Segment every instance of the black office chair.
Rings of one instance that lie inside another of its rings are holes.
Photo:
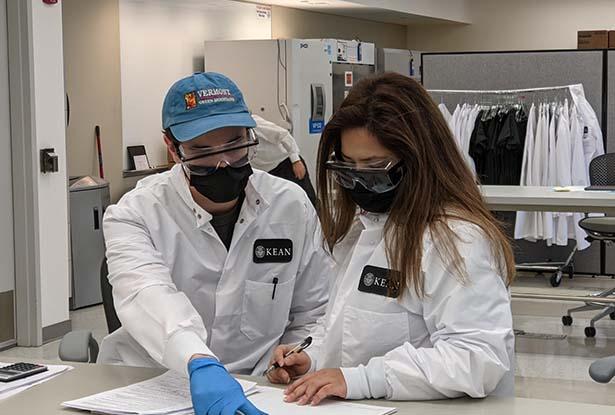
[[[85,362],[95,363],[98,355],[99,347],[91,332],[86,330],[78,330],[69,332],[63,337],[59,347],[59,356],[62,361]],[[104,258],[100,269],[100,281],[103,306],[109,334],[121,328],[121,323],[115,311],[112,293],[112,287],[108,280],[108,270],[106,258]]]
[[[606,270],[606,245],[615,241],[615,217],[587,217],[579,221],[579,226],[587,232],[587,239],[589,242],[600,241],[600,275],[607,275]],[[590,183],[593,186],[615,186],[615,153],[609,153],[597,157],[592,160],[589,167]],[[600,313],[592,318],[589,326],[585,328],[585,335],[590,338],[595,337],[596,334],[595,323],[607,316],[615,321],[615,304],[605,305],[587,300],[585,305],[568,310],[566,315],[561,318],[564,325],[569,326],[573,323],[572,313],[577,312],[597,310],[601,310]],[[615,287],[592,295],[589,297],[609,297],[615,293]]]
[[[108,329],[108,333],[112,333],[121,327],[121,323],[116,313],[112,293],[112,287],[108,280],[108,270],[106,258],[105,258],[101,266],[100,280],[101,284],[101,290],[103,306]]]

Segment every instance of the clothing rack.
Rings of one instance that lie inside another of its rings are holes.
[[[435,89],[428,89],[427,91],[431,93],[450,93],[473,94],[471,93],[480,94],[506,94],[510,93],[531,92],[535,92],[557,90],[568,90],[572,87],[582,85],[580,84],[574,84],[570,85],[549,87],[544,87],[521,89],[499,90],[457,90]]]
[[[435,100],[439,94],[447,96],[446,102],[454,105],[455,97],[459,96],[459,102],[478,104],[486,107],[490,106],[511,105],[525,107],[540,101],[564,101],[564,96],[574,102],[572,88],[583,89],[581,83],[571,85],[520,89],[480,90],[459,90],[431,89],[427,90]],[[578,244],[575,245],[563,261],[551,262],[532,262],[518,263],[516,267],[517,271],[534,272],[539,274],[546,273],[551,273],[551,286],[559,286],[565,272],[571,279],[574,272],[574,256],[578,248]],[[445,104],[445,100],[441,97],[441,104]],[[495,99],[485,99],[493,96]]]
[[[478,97],[483,94],[483,100],[497,103],[500,96],[503,102],[506,93],[521,93],[527,97],[521,102],[526,103],[532,100],[555,98],[569,94],[558,87],[582,83],[586,98],[594,109],[601,123],[606,147],[614,151],[615,145],[615,105],[607,105],[608,97],[615,96],[615,50],[572,50],[493,51],[469,52],[441,52],[421,54],[421,81],[432,97],[436,104],[444,103],[451,112],[460,98],[479,103]],[[533,263],[543,261],[547,258],[555,262],[565,262],[571,250],[538,245],[524,240],[514,240],[519,263]],[[575,274],[591,273],[596,274],[600,256],[598,246],[593,246],[574,255]],[[502,218],[511,228],[515,222],[512,215],[503,214]],[[615,272],[615,263],[607,268],[607,272]],[[484,91],[503,91],[489,94]],[[609,143],[607,147],[607,131]]]
[[[446,104],[443,96],[460,96],[459,105],[464,97],[469,101],[485,105],[498,105],[515,104],[526,105],[539,97],[544,99],[546,95],[556,100],[560,101],[566,98],[571,98],[570,88],[580,86],[580,84],[573,84],[573,85],[531,88],[525,89],[493,90],[456,90],[434,89],[427,90],[435,101],[437,96],[440,95],[439,103]],[[495,99],[489,99],[487,98],[494,95]],[[448,103],[452,104],[449,98]],[[561,95],[563,92],[565,96]]]

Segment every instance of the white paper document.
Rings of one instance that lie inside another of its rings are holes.
[[[146,155],[136,155],[135,157],[134,155],[135,170],[146,170],[150,168],[148,160]]]
[[[115,415],[131,414],[152,415],[181,414],[192,413],[192,404],[190,394],[189,382],[187,378],[173,371],[169,371],[162,375],[142,382],[71,401],[65,402],[61,405],[67,407]],[[247,396],[256,391],[256,383],[238,380]]]
[[[72,401],[64,402],[61,406],[112,415],[188,415],[193,413],[188,379],[174,372],[170,371],[158,377],[125,387],[112,390]],[[259,409],[271,415],[305,414],[320,415],[387,415],[395,413],[397,409],[375,406],[358,404],[348,401],[328,400],[315,407],[309,406],[299,406],[294,403],[284,403],[283,398],[283,390],[270,387],[258,387],[256,383],[237,379],[248,397]]]
[[[47,371],[21,379],[5,383],[0,382],[0,401],[23,391],[33,386],[47,381],[60,374],[72,369],[73,367],[65,365],[47,365],[48,369]],[[0,368],[11,364],[9,363],[0,363]]]
[[[300,406],[295,403],[287,403],[283,401],[283,390],[270,387],[258,387],[258,393],[256,393],[249,398],[256,407],[270,415],[287,415],[289,414],[298,415],[388,415],[397,412],[396,408],[358,404],[351,401],[333,400],[328,400],[322,401],[318,406]]]

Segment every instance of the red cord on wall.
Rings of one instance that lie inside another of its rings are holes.
[[[101,143],[100,131],[100,127],[96,124],[95,129],[96,141],[99,170],[99,174],[100,178],[104,178],[104,172],[103,161]]]

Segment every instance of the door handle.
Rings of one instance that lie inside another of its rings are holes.
[[[94,224],[94,228],[95,230],[99,230],[100,229],[99,216],[99,211],[97,207],[95,207],[94,209],[93,207]]]

